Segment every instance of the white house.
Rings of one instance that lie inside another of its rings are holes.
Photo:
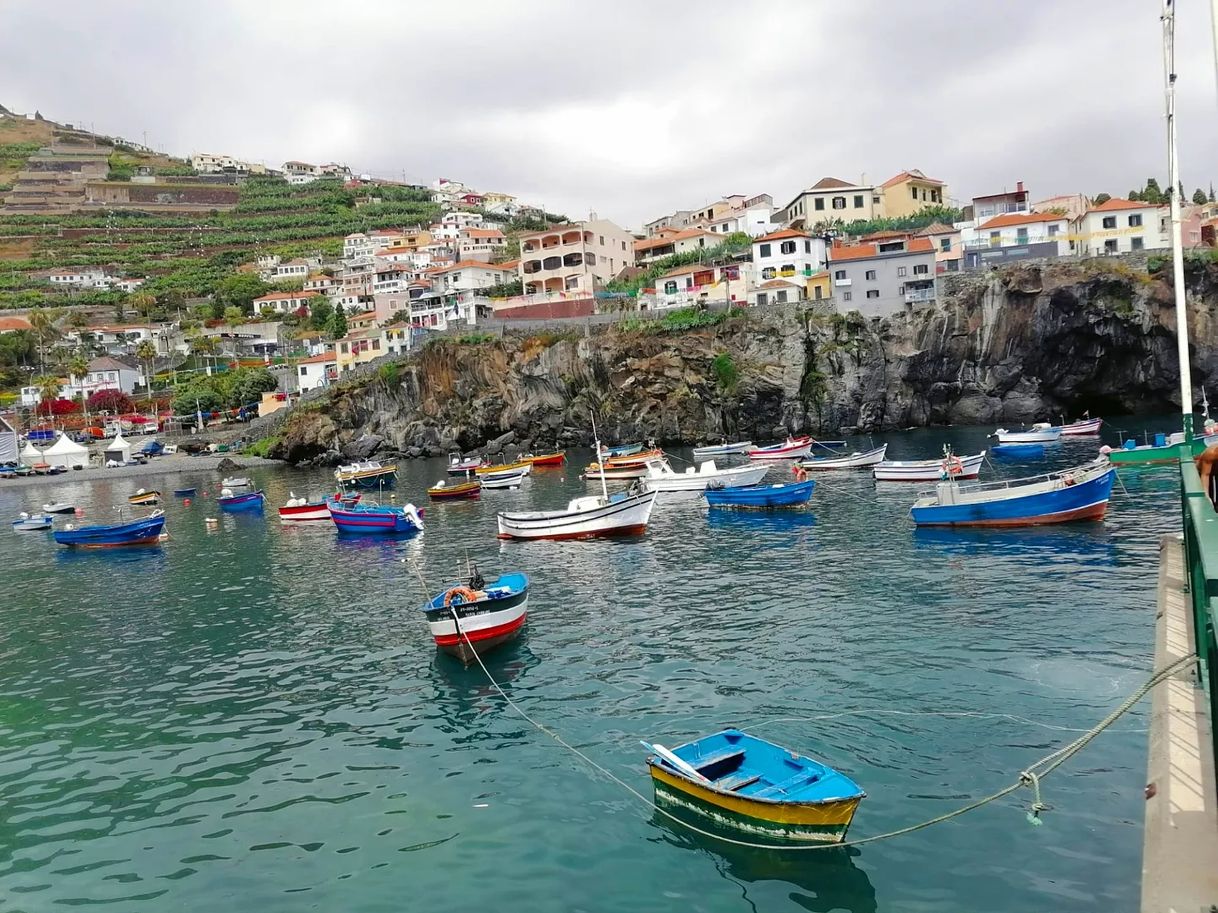
[[[67,384],[62,387],[61,397],[70,399],[79,396],[87,397],[102,390],[115,389],[129,395],[134,392],[136,386],[145,384],[142,371],[112,357],[99,357],[89,363],[87,372],[82,379],[70,374]]]
[[[1084,256],[1121,253],[1134,251],[1167,248],[1170,244],[1168,207],[1130,200],[1114,198],[1096,206],[1092,206],[1073,223],[1074,250]]]
[[[700,228],[677,229],[671,228],[660,228],[653,237],[635,241],[633,245],[636,261],[641,264],[647,264],[671,255],[693,252],[716,246],[720,242],[719,238],[707,231]]]
[[[300,258],[278,263],[271,270],[267,281],[271,282],[292,281],[298,280],[302,282],[307,279],[310,267],[306,260]]]
[[[730,302],[741,303],[746,301],[750,292],[747,269],[743,264],[709,265],[699,264],[674,267],[656,279],[654,305],[658,309],[693,306],[714,303],[725,304]]]
[[[488,262],[504,248],[506,242],[504,234],[499,229],[469,227],[460,229],[458,239],[456,243],[456,255],[458,260],[477,260]]]
[[[963,223],[960,234],[966,268],[996,265],[1001,262],[1028,258],[1065,256],[1071,252],[1069,216],[1058,213],[1014,212],[992,217],[975,226],[971,223]]]
[[[303,291],[299,292],[290,292],[272,293],[253,299],[254,314],[258,314],[265,309],[270,309],[279,314],[288,314],[303,308],[309,308],[313,299],[319,297],[320,293],[316,291]]]
[[[822,239],[796,229],[784,229],[754,238],[752,248],[753,286],[759,286],[764,282],[777,278],[807,279],[824,268],[826,261],[826,246]]]
[[[362,256],[368,256],[373,254],[377,242],[366,234],[361,232],[355,232],[344,237],[342,258],[345,259]]]
[[[100,267],[85,266],[52,270],[45,275],[49,283],[57,286],[81,288],[101,288],[107,285],[109,277],[104,269]]]
[[[333,351],[308,357],[297,362],[297,379],[298,389],[303,392],[327,385],[337,376],[337,360]]]
[[[444,296],[446,301],[462,303],[472,299],[476,291],[507,282],[513,281],[516,277],[516,264],[505,267],[476,260],[462,260],[433,274],[433,288]]]
[[[374,279],[372,287],[373,295],[404,292],[411,277],[410,264],[396,261],[381,261],[374,267]]]

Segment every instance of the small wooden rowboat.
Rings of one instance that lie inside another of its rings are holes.
[[[196,488],[192,487],[187,488],[182,488],[174,489],[173,492],[174,496],[179,497],[193,497],[196,493]]]
[[[224,489],[221,494],[216,500],[220,509],[230,512],[255,511],[262,511],[265,496],[261,490],[236,494],[232,493],[230,489]]]
[[[521,512],[501,512],[497,514],[499,539],[575,539],[642,534],[645,530],[658,493],[651,491],[639,493],[632,492],[615,493],[608,496],[590,496],[572,499],[564,510]]]
[[[1061,424],[1057,428],[1063,436],[1095,436],[1099,434],[1103,423],[1103,418],[1088,418],[1074,422]]]
[[[919,482],[933,482],[948,477],[958,479],[970,479],[977,478],[986,453],[984,450],[975,455],[959,456],[952,454],[935,459],[904,461],[894,461],[884,460],[873,467],[874,478],[878,481]]]
[[[610,459],[616,457],[628,456],[640,453],[643,449],[643,443],[633,443],[607,447],[602,447],[600,452],[605,459]]]
[[[70,503],[64,502],[56,502],[42,505],[43,512],[47,514],[74,514],[76,510],[76,506]]]
[[[1055,428],[1046,423],[1035,423],[1030,430],[1012,431],[1002,428],[997,429],[994,434],[1000,444],[1033,443],[1055,443],[1059,441],[1062,433],[1061,428]]]
[[[105,548],[159,544],[165,521],[164,512],[159,510],[145,518],[114,524],[91,525],[75,528],[70,525],[52,534],[57,544],[80,548]]]
[[[487,489],[515,489],[521,486],[527,474],[522,469],[513,473],[503,473],[486,476],[479,480],[482,488]]]
[[[705,497],[709,506],[717,508],[762,509],[798,508],[808,503],[816,484],[814,480],[807,480],[802,482],[730,488],[707,487]]]
[[[512,463],[479,466],[474,470],[478,477],[483,479],[496,476],[514,475],[522,472],[527,475],[531,472],[532,465],[529,461],[521,459]]]
[[[482,481],[475,479],[453,484],[441,480],[427,490],[427,494],[434,500],[478,499],[483,485]]]
[[[803,460],[798,463],[799,468],[808,471],[821,471],[845,469],[869,468],[883,462],[886,453],[887,443],[879,447],[866,451],[847,454],[842,456],[807,459]]]
[[[590,463],[581,475],[584,480],[591,481],[631,480],[645,478],[649,472],[646,463],[636,465],[616,466],[610,464]]]
[[[654,784],[657,804],[691,811],[719,824],[774,841],[796,844],[842,842],[865,793],[851,778],[822,763],[736,729],[727,729],[671,749],[642,743],[653,754],[646,759]]]
[[[469,585],[453,584],[427,602],[422,608],[434,641],[439,649],[456,657],[468,665],[475,661],[475,654],[482,655],[492,649],[517,637],[526,622],[529,583],[526,575],[519,573],[506,574],[486,584],[475,570]]]
[[[53,528],[54,518],[49,514],[33,515],[23,512],[11,523],[12,529],[16,532],[41,531]]]
[[[364,502],[352,503],[335,498],[327,502],[327,507],[338,532],[346,534],[373,535],[403,535],[416,533],[424,529],[421,514],[411,503],[401,506],[387,506]]]
[[[753,447],[746,452],[750,460],[778,460],[807,458],[810,454],[813,443],[811,436],[802,436],[798,438],[788,438],[785,442],[764,447]]]
[[[747,453],[753,446],[751,440],[733,443],[726,443],[715,445],[708,445],[693,448],[693,454],[695,461],[705,460],[718,456],[723,456]]]
[[[290,492],[290,498],[284,505],[278,508],[278,514],[281,521],[294,523],[301,522],[330,522],[331,517],[325,500],[312,501],[307,498],[299,498]]]
[[[534,466],[561,466],[565,461],[565,451],[558,451],[553,453],[538,455],[527,455],[521,458],[522,460],[530,463]]]
[[[161,493],[157,490],[146,491],[143,489],[139,489],[136,494],[129,496],[128,501],[131,505],[141,506],[146,505],[154,505],[158,504],[161,498]]]
[[[650,461],[665,458],[665,453],[661,449],[654,448],[644,451],[639,451],[632,454],[606,457],[602,461],[606,467],[634,467],[644,465]]]
[[[483,459],[477,456],[466,458],[459,453],[452,453],[449,457],[448,473],[454,475],[463,475],[470,471],[472,471],[483,465]]]

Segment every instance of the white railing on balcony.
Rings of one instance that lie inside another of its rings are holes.
[[[852,279],[847,278],[845,279],[838,279],[834,280],[834,287],[850,287],[852,284]]]
[[[933,288],[919,289],[909,290],[905,292],[904,299],[907,303],[935,300],[936,294]]]

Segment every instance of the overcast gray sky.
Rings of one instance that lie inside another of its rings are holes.
[[[957,200],[1024,182],[1036,197],[1073,192],[1123,194],[1150,175],[1166,175],[1159,6],[1155,0],[990,0],[833,0],[696,0],[467,0],[463,2],[290,0],[0,0],[0,104],[139,140],[145,131],[153,145],[172,153],[223,152],[276,165],[289,158],[348,162],[354,169],[426,182],[445,175],[484,190],[502,190],[577,218],[593,210],[631,228],[675,208],[691,208],[727,193],[771,193],[779,205],[824,175],[879,182],[908,167],[947,181]],[[1207,2],[1179,0],[1180,167],[1189,192],[1218,178],[1218,108]]]

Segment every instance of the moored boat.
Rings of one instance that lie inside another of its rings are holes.
[[[1103,418],[1086,418],[1072,423],[1064,423],[1057,428],[1063,436],[1094,436],[1099,434],[1103,423]]]
[[[565,461],[566,456],[565,451],[558,451],[547,454],[533,455],[525,455],[521,459],[528,462],[534,466],[561,466]]]
[[[1044,445],[1037,443],[1027,443],[1025,444],[996,444],[990,451],[991,455],[997,458],[1008,458],[1015,459],[1044,457],[1045,452]]]
[[[1031,526],[1083,520],[1101,520],[1105,515],[1116,471],[1107,460],[1101,458],[1081,467],[1024,479],[961,486],[954,481],[941,481],[932,493],[923,494],[911,508],[910,515],[917,526],[962,526],[1007,527]]]
[[[1178,432],[1168,435],[1156,434],[1156,444],[1135,445],[1132,440],[1126,441],[1124,446],[1119,448],[1101,447],[1101,454],[1106,456],[1111,463],[1125,465],[1157,465],[1178,463],[1182,455],[1197,457],[1211,443],[1218,440],[1212,436],[1195,436],[1191,446],[1185,446],[1183,432]]]
[[[74,514],[76,510],[76,506],[67,502],[54,502],[47,504],[42,504],[42,510],[44,514]]]
[[[846,469],[855,469],[872,467],[882,462],[886,453],[887,443],[878,447],[865,451],[852,453],[840,456],[803,459],[796,465],[800,469],[806,471],[820,471]]]
[[[216,499],[217,505],[223,510],[231,512],[252,511],[261,511],[263,507],[264,497],[262,490],[239,493],[235,493],[230,489],[224,488]]]
[[[587,481],[593,481],[634,480],[644,478],[647,474],[647,467],[646,462],[634,465],[615,466],[611,464],[590,463],[580,477]]]
[[[438,648],[468,664],[475,662],[475,654],[480,655],[517,637],[526,623],[529,581],[524,573],[510,573],[486,583],[475,568],[467,584],[452,584],[431,599],[422,607],[433,639]]]
[[[1003,428],[997,429],[993,434],[1000,444],[1039,443],[1055,443],[1059,440],[1062,433],[1061,429],[1042,422],[1033,424],[1029,430],[1013,431]]]
[[[709,506],[719,508],[754,509],[775,509],[800,507],[808,503],[816,484],[813,479],[791,483],[781,483],[766,485],[755,485],[736,488],[708,486],[704,495]]]
[[[289,500],[277,509],[281,522],[330,522],[330,514],[325,500],[313,500],[297,497],[294,493],[290,492]]]
[[[17,532],[41,531],[53,528],[54,518],[51,514],[33,515],[23,511],[11,524],[13,530]]]
[[[172,490],[175,497],[193,497],[196,493],[196,488],[192,487],[186,488],[179,488]]]
[[[476,456],[467,458],[458,453],[449,454],[449,461],[447,469],[449,474],[458,475],[463,475],[478,468],[483,465],[483,461],[481,457]]]
[[[247,488],[251,485],[249,478],[245,477],[227,477],[221,480],[221,487],[230,489]]]
[[[347,484],[369,489],[393,487],[396,481],[397,469],[395,464],[383,464],[374,460],[363,460],[340,466],[336,469],[334,475],[340,484]]]
[[[744,454],[753,448],[753,443],[749,441],[733,442],[714,445],[707,445],[693,448],[693,454],[695,461],[703,460],[719,456]]]
[[[986,452],[984,450],[978,454],[967,456],[957,456],[952,453],[936,459],[905,461],[891,461],[885,460],[874,465],[872,470],[874,478],[878,481],[931,482],[947,477],[958,479],[974,479],[978,477]]]
[[[165,521],[164,511],[158,510],[147,517],[114,524],[101,524],[76,527],[69,525],[63,529],[54,531],[53,536],[57,544],[80,548],[105,548],[148,545],[160,543]]]
[[[783,747],[735,729],[727,729],[671,749],[643,743],[652,754],[647,759],[658,804],[684,808],[722,825],[773,841],[797,844],[842,842],[865,793],[853,780],[831,767]]]
[[[753,447],[746,451],[750,460],[778,460],[807,458],[810,454],[813,443],[811,436],[802,436],[798,438],[788,438],[784,442],[763,447]]]
[[[483,489],[515,489],[520,487],[528,474],[523,469],[510,473],[500,473],[484,477],[479,480]]]
[[[355,503],[333,498],[326,502],[331,518],[339,532],[368,535],[393,535],[414,533],[423,530],[422,516],[412,503],[401,507],[380,505],[362,501]]]
[[[499,539],[571,539],[640,534],[645,531],[657,495],[655,491],[632,491],[609,495],[589,496],[572,499],[564,510],[521,512],[501,512],[497,515]]]
[[[475,499],[479,498],[483,482],[477,479],[473,479],[462,482],[451,484],[442,480],[426,490],[428,495],[432,500],[444,500]]]
[[[128,497],[128,501],[131,505],[138,506],[145,506],[158,504],[161,498],[161,493],[157,490],[147,491],[141,488],[134,494]]]
[[[530,474],[532,469],[532,464],[525,460],[518,460],[511,463],[483,465],[476,468],[475,473],[481,479],[493,478],[497,476],[510,476],[518,474]]]
[[[726,488],[755,485],[761,481],[771,468],[768,464],[756,465],[745,464],[741,466],[718,468],[713,460],[703,462],[696,468],[691,466],[681,473],[676,472],[666,460],[651,460],[646,465],[646,474],[642,477],[643,483],[648,489],[663,492],[690,491],[703,491],[710,485],[715,484]]]
[[[639,454],[643,449],[643,443],[632,443],[600,448],[599,451],[603,459],[628,456]]]

